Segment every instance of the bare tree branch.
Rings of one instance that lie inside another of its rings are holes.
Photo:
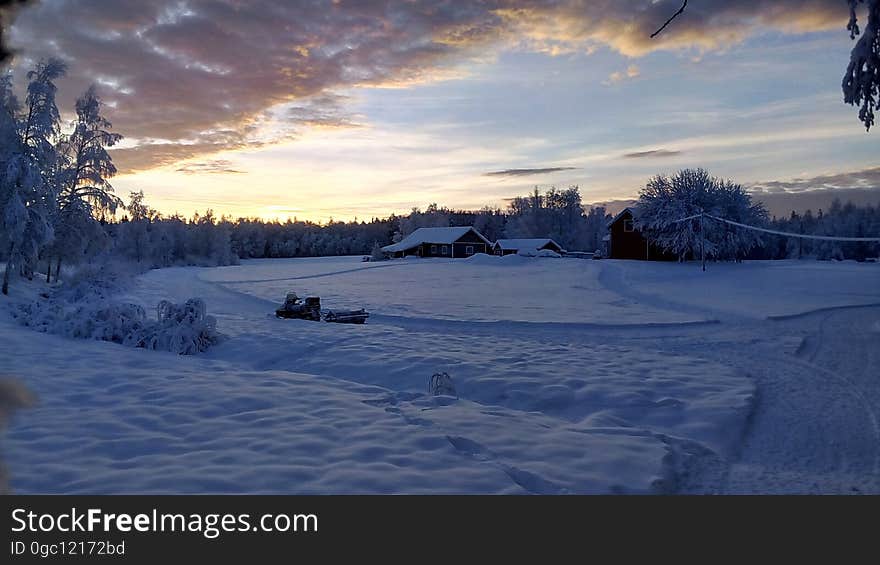
[[[684,0],[683,4],[679,10],[674,14],[656,31],[650,35],[650,38],[653,38],[658,35],[675,19],[684,12],[688,2],[688,0]]]

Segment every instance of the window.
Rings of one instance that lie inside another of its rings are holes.
[[[447,245],[443,245],[441,249],[442,255],[448,255],[448,247]]]
[[[625,219],[623,224],[624,230],[624,232],[634,232],[633,220],[631,219]]]
[[[468,246],[466,246],[466,255],[473,255],[474,253],[474,247],[470,245]]]
[[[431,245],[431,253],[432,255],[436,255],[437,253],[437,245]]]

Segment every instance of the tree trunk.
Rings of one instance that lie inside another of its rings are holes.
[[[62,259],[60,255],[57,258],[55,272],[55,280],[56,284],[59,280],[60,276],[60,271],[61,263]]]
[[[8,295],[8,291],[10,275],[10,266],[12,262],[12,256],[14,249],[14,244],[11,244],[4,272],[2,287],[2,294]]]
[[[51,257],[47,257],[47,269],[46,282],[47,284],[51,283],[51,278],[52,264]]]

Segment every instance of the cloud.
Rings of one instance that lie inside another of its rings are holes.
[[[216,174],[241,174],[245,172],[234,168],[229,160],[217,159],[198,162],[193,162],[187,163],[175,170],[178,172],[182,172],[186,174],[213,173]]]
[[[642,151],[636,152],[632,152],[624,154],[623,157],[628,159],[649,158],[659,158],[675,156],[682,154],[684,152],[677,150],[655,149],[653,150]]]
[[[687,10],[658,37],[651,39],[649,35],[659,28],[681,5],[680,0],[638,0],[626,3],[614,0],[572,1],[553,2],[508,2],[498,12],[509,25],[518,31],[524,45],[550,50],[554,46],[565,46],[564,52],[587,51],[599,45],[607,46],[629,57],[638,57],[654,51],[692,49],[700,53],[729,47],[762,30],[775,29],[791,33],[845,29],[848,14],[845,3],[834,0],[703,0],[689,3]]]
[[[786,193],[810,191],[820,189],[880,189],[880,166],[856,171],[820,175],[806,178],[797,178],[786,181],[771,181],[755,183],[749,187],[755,193]]]
[[[780,216],[788,215],[792,210],[802,213],[808,209],[814,212],[820,209],[827,210],[836,198],[845,203],[850,201],[858,205],[867,205],[880,206],[880,166],[855,171],[841,172],[787,180],[769,181],[751,184],[749,189],[753,197],[763,203],[773,215]]]
[[[762,202],[771,214],[778,217],[788,216],[793,210],[802,213],[809,209],[814,213],[821,209],[828,210],[834,200],[839,199],[842,203],[850,202],[862,206],[880,206],[880,167],[854,171],[837,173],[784,181],[771,181],[750,185],[749,189],[753,199]],[[585,204],[589,207],[603,206],[609,214],[615,214],[624,208],[638,203],[636,199],[621,199]]]
[[[355,127],[362,122],[344,110],[351,102],[332,93],[364,86],[399,87],[449,78],[463,62],[482,57],[496,49],[523,49],[554,54],[590,52],[603,45],[632,58],[654,51],[690,49],[699,53],[736,44],[753,34],[769,28],[792,32],[838,29],[845,41],[846,4],[838,0],[703,0],[693,3],[661,36],[652,40],[647,36],[678,8],[678,0],[594,0],[486,0],[482,2],[449,2],[445,0],[296,2],[213,0],[95,0],[88,2],[46,0],[21,9],[9,33],[10,45],[17,50],[17,76],[37,58],[54,54],[69,61],[71,74],[61,88],[61,102],[70,108],[74,97],[96,80],[118,132],[144,142],[112,153],[125,173],[222,151],[289,140],[306,127]],[[620,72],[620,80],[637,76],[638,66]]]
[[[612,85],[617,84],[625,80],[640,77],[640,68],[636,65],[632,64],[624,71],[617,71],[610,74],[608,79],[602,83],[605,85]]]
[[[546,174],[568,170],[574,170],[576,167],[549,167],[545,168],[533,168],[509,169],[484,173],[484,176],[497,177],[516,177],[536,175]]]
[[[771,214],[778,217],[788,216],[793,210],[803,214],[806,210],[811,210],[814,214],[821,210],[827,211],[835,200],[845,203],[850,202],[859,206],[880,206],[880,188],[848,188],[846,189],[820,189],[797,192],[763,193],[753,193],[753,198],[763,203]]]
[[[346,128],[359,127],[363,124],[358,123],[358,118],[345,111],[345,105],[351,98],[333,93],[325,93],[291,106],[284,109],[283,120],[296,125],[323,128]]]

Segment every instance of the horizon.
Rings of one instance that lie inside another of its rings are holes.
[[[699,166],[750,188],[758,199],[802,201],[810,191],[855,191],[880,204],[880,168],[876,167],[876,147],[857,118],[857,110],[843,103],[839,83],[853,45],[846,30],[847,10],[843,1],[819,0],[807,3],[781,2],[777,11],[733,3],[697,3],[655,40],[647,35],[677,7],[677,2],[648,3],[642,12],[621,7],[513,2],[505,7],[359,4],[294,9],[255,4],[251,10],[228,10],[212,2],[134,4],[120,9],[105,1],[74,9],[66,3],[44,2],[21,9],[9,35],[17,78],[39,57],[59,56],[69,63],[68,76],[58,82],[63,120],[69,118],[74,98],[95,81],[115,130],[127,138],[111,153],[121,172],[112,181],[119,196],[143,189],[148,204],[165,215],[213,210],[215,214],[283,221],[294,218],[318,223],[400,215],[435,202],[453,209],[506,208],[507,200],[539,187],[579,185],[585,204],[633,199],[651,176]]]

